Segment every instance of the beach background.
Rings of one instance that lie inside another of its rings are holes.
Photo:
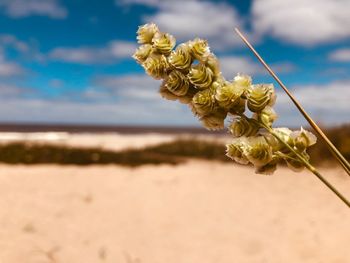
[[[254,56],[233,30],[238,27],[317,124],[322,128],[346,159],[350,161],[350,0],[123,0],[0,0],[0,263],[346,263],[350,263],[350,213],[348,208],[309,171],[295,173],[282,164],[272,176],[256,175],[252,166],[241,166],[225,156],[225,144],[232,139],[226,128],[221,132],[207,131],[188,105],[163,99],[159,92],[162,81],[151,78],[132,56],[142,43],[147,45],[140,49],[146,51],[154,42],[143,43],[137,32],[142,25],[153,22],[161,32],[171,34],[176,40],[175,50],[179,45],[201,39],[218,59],[220,66],[212,77],[206,76],[207,85],[220,74],[230,82],[239,74],[252,76],[252,84],[273,84],[277,98],[274,109],[279,116],[273,126],[312,130],[285,93]],[[350,177],[342,170],[319,137],[317,144],[309,149],[312,164],[342,193],[350,200]],[[225,121],[226,127],[235,119],[230,114]],[[161,50],[167,55],[167,48]]]
[[[347,207],[342,203],[315,177],[307,171],[296,173],[282,166],[273,176],[256,175],[251,168],[220,160],[209,160],[202,156],[188,156],[178,164],[166,163],[129,165],[91,163],[87,165],[73,164],[64,165],[52,163],[35,165],[0,163],[0,262],[124,262],[128,263],[195,262],[272,262],[326,262],[347,263],[350,256],[348,244],[350,233],[350,217]],[[221,145],[230,139],[225,133],[209,134],[200,128],[113,128],[102,128],[97,132],[83,132],[84,127],[53,127],[29,126],[25,128],[21,126],[13,129],[17,132],[9,132],[7,126],[0,134],[1,148],[13,144],[63,146],[67,148],[85,150],[92,147],[116,152],[143,149],[185,140],[189,143],[198,140]],[[345,195],[350,196],[350,179],[342,169],[331,161],[329,166],[322,166],[321,171]]]

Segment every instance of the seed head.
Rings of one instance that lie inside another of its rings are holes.
[[[142,64],[149,56],[152,52],[152,45],[150,44],[146,44],[139,46],[139,47],[135,52],[133,56],[133,57],[138,63]]]
[[[234,120],[229,126],[228,128],[231,134],[235,137],[247,136],[247,137],[256,135],[259,129],[259,128],[255,122],[245,117],[241,117],[239,116],[234,119]]]
[[[189,80],[197,89],[202,90],[208,88],[212,83],[213,77],[213,73],[210,68],[200,63],[201,64],[193,65],[191,68],[188,75]]]
[[[137,33],[137,39],[139,44],[152,44],[152,40],[154,36],[159,30],[157,26],[153,23],[149,23],[142,26],[139,26]]]
[[[188,80],[185,75],[183,75],[180,71],[174,70],[169,74],[169,75],[165,82],[165,85],[170,92],[177,96],[185,96],[189,88],[189,84]]]
[[[169,65],[165,56],[163,55],[158,55],[152,54],[154,55],[149,56],[143,64],[143,66],[148,74],[154,78],[157,79],[161,79],[166,77],[167,75],[167,71],[169,67]]]
[[[197,92],[193,98],[192,103],[194,110],[195,113],[200,116],[203,116],[211,114],[214,110],[215,104],[214,92],[210,89],[208,89]]]
[[[259,112],[263,110],[266,106],[270,105],[272,106],[274,102],[274,88],[272,84],[257,84],[255,85],[251,85],[249,89],[247,91],[247,105],[250,111],[255,112]]]
[[[154,36],[152,40],[153,42],[153,47],[157,52],[161,54],[168,55],[172,50],[176,44],[176,42],[175,38],[171,35],[167,33],[163,33],[157,32]]]
[[[191,53],[194,59],[201,61],[207,57],[210,53],[210,49],[207,41],[202,39],[196,38],[188,43],[191,49]]]
[[[217,87],[215,97],[221,107],[227,109],[228,111],[240,103],[240,98],[244,91],[244,87],[234,84],[236,83],[228,82],[227,81],[222,85]]]
[[[190,53],[190,49],[188,45],[186,44],[182,44],[178,46],[175,51],[172,51],[168,58],[169,63],[175,68],[181,70],[188,71],[190,67],[192,62],[192,58]]]

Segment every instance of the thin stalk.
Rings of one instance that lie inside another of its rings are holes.
[[[300,112],[309,123],[312,128],[318,133],[321,138],[325,141],[327,146],[331,152],[338,161],[350,177],[350,164],[340,152],[333,144],[328,138],[317,124],[313,120],[303,108],[299,102],[295,98],[274,72],[267,64],[245,37],[239,30],[238,28],[234,28],[236,32],[243,41],[249,48],[257,58],[272,76],[282,88],[286,93]]]
[[[306,168],[310,171],[322,182],[340,199],[350,208],[350,201],[345,198],[334,186],[323,177],[315,167],[311,165],[309,161],[307,160],[282,139],[280,138],[278,134],[274,132],[271,128],[265,125],[260,123],[260,126],[264,128],[273,136],[286,147],[297,156],[298,159],[303,163]]]

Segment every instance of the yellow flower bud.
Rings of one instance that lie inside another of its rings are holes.
[[[198,89],[205,89],[209,87],[212,83],[213,73],[210,68],[206,67],[205,65],[200,63],[201,64],[193,65],[191,68],[189,72],[188,77],[191,83]]]
[[[201,61],[202,60],[207,56],[210,54],[210,49],[207,41],[202,39],[196,38],[188,43],[191,49],[191,53],[193,57],[194,58]]]
[[[259,112],[263,110],[267,105],[272,105],[274,102],[275,95],[274,94],[274,89],[272,84],[259,84],[255,85],[251,85],[249,89],[247,91],[247,98],[248,100],[247,105],[249,109],[253,112]]]
[[[220,107],[224,108],[228,110],[239,104],[241,95],[245,91],[242,87],[230,82],[226,82],[221,86],[217,86],[215,97]]]
[[[306,130],[304,130],[301,126],[301,130],[299,131],[293,131],[291,134],[291,138],[292,138],[294,142],[294,146],[300,151],[304,151],[307,148],[315,144],[317,140],[316,136],[310,132]]]
[[[142,26],[139,26],[137,33],[137,39],[139,44],[152,44],[152,40],[155,34],[159,32],[159,30],[157,26],[153,23],[149,23]]]
[[[178,46],[175,51],[171,52],[168,59],[169,63],[174,67],[178,69],[187,71],[190,67],[192,62],[192,58],[190,53],[190,49],[188,45],[184,44],[182,44]]]
[[[133,56],[133,57],[137,62],[141,64],[142,63],[146,60],[151,53],[152,51],[152,45],[148,44],[143,44],[145,45],[141,45],[135,52]]]
[[[201,116],[206,115],[208,115],[214,111],[215,104],[215,100],[213,91],[211,89],[207,89],[198,92],[195,94],[192,100],[192,104],[194,113]]]
[[[217,111],[215,112],[205,116],[201,117],[200,120],[205,128],[209,130],[220,130],[224,128],[224,121],[227,115],[227,113],[223,111]]]
[[[245,137],[241,137],[239,138],[234,138],[231,143],[226,145],[226,155],[230,158],[238,163],[245,165],[249,163],[249,161],[246,156],[244,152],[245,152],[245,148],[247,147],[246,139]]]
[[[256,134],[258,132],[259,128],[255,122],[245,117],[236,117],[236,119],[230,124],[228,128],[231,134],[235,137],[248,136],[252,136]]]
[[[169,65],[165,56],[163,55],[157,55],[153,54],[149,56],[143,64],[143,66],[147,73],[148,74],[154,78],[156,79],[160,79],[164,78],[167,74],[167,70],[169,69]]]
[[[159,32],[155,34],[153,38],[153,48],[158,52],[162,54],[168,55],[172,50],[176,44],[176,42],[175,38],[171,35],[167,33],[159,33]]]
[[[272,149],[271,147],[263,136],[258,136],[260,137],[248,137],[247,140],[247,145],[244,149],[244,153],[247,158],[254,166],[258,167],[263,166],[269,163],[272,159]]]
[[[189,84],[188,80],[185,75],[184,75],[180,72],[176,70],[173,70],[169,75],[167,79],[166,78],[166,83],[165,85],[169,91],[178,96],[185,96],[189,88]]]

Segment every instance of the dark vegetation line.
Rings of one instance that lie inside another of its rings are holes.
[[[203,141],[192,139],[179,139],[172,142],[160,144],[156,146],[147,147],[143,149],[125,150],[118,152],[110,151],[97,148],[71,148],[66,146],[37,144],[15,143],[0,145],[0,162],[11,164],[59,164],[66,165],[71,164],[80,165],[103,164],[115,164],[127,166],[137,166],[145,164],[178,164],[184,162],[189,158],[196,158],[210,160],[214,160],[232,162],[225,155],[225,146],[216,142]],[[326,131],[327,134],[336,146],[349,161],[350,157],[350,125]],[[310,150],[312,162],[318,165],[334,163],[334,159],[324,144],[319,143]]]

